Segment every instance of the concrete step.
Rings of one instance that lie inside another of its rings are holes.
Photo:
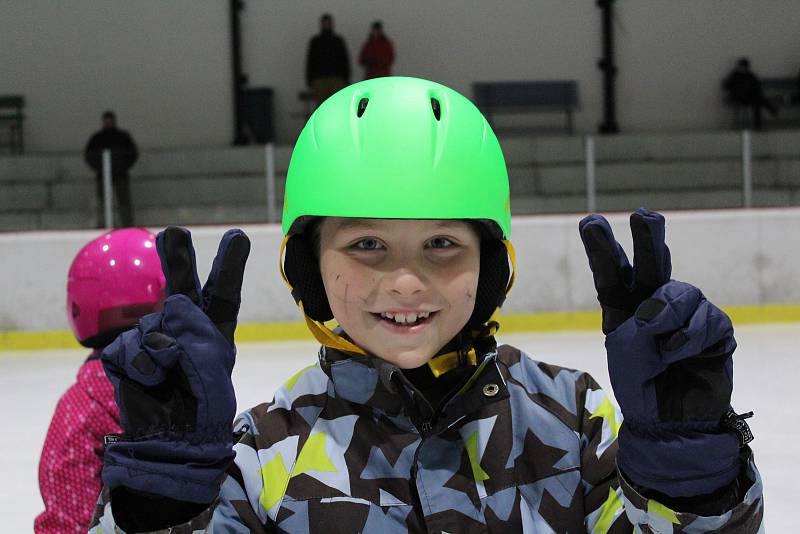
[[[741,138],[739,132],[703,132],[680,134],[662,134],[652,133],[626,134],[595,137],[595,156],[597,162],[604,162],[654,160],[690,160],[739,159],[741,155]]]
[[[595,159],[597,163],[627,161],[625,162],[662,160],[670,161],[681,160],[711,160],[728,159],[740,161],[742,146],[741,132],[731,131],[673,134],[641,133],[607,136],[593,136],[595,145]],[[504,137],[500,139],[508,165],[559,163],[583,163],[585,159],[585,137]],[[768,132],[751,132],[752,154],[754,158],[800,158],[800,129]]]
[[[773,176],[775,186],[786,186],[800,188],[800,159],[781,159],[776,161],[771,162],[772,167],[767,167],[766,162],[763,166],[759,163],[754,163],[754,183],[760,184],[769,181],[764,178],[766,176]]]
[[[598,193],[596,210],[603,212],[628,212],[642,206],[657,210],[703,209],[712,208],[737,208],[742,206],[742,192],[737,189],[710,189],[712,190],[627,192]],[[169,225],[236,224],[266,222],[267,212],[265,205],[249,203],[234,204],[155,206],[135,208],[135,221],[137,225],[160,227]],[[0,231],[10,231],[93,228],[96,224],[94,209],[74,209],[54,209],[43,212],[29,211],[0,213]],[[586,213],[586,198],[581,194],[560,194],[550,195],[520,194],[511,197],[512,212],[516,215],[562,213]],[[772,188],[755,188],[753,194],[753,207],[788,206],[800,206],[800,189]],[[279,203],[278,212],[283,207]]]
[[[60,158],[56,156],[9,156],[7,157],[0,157],[0,182],[40,182],[51,181],[57,177],[60,164]]]
[[[791,188],[776,187],[772,188],[754,188],[753,193],[753,207],[779,207],[796,206],[800,205],[800,188]]]
[[[656,190],[668,191],[675,189],[706,189],[712,187],[737,187],[741,182],[741,172],[737,163],[724,161],[710,162],[666,162],[601,164],[597,166],[595,174],[597,192]],[[586,194],[586,174],[583,166],[573,165],[560,165],[558,166],[524,167],[511,167],[510,172],[510,181],[512,194],[536,193],[546,195],[577,194]]]
[[[28,212],[0,212],[0,232],[35,230],[39,228],[39,217],[38,212],[30,211]]]
[[[539,166],[525,165],[512,166],[508,168],[510,189],[512,198],[516,195],[523,194],[535,194],[540,195],[546,193],[542,188],[542,183],[546,181],[555,184],[561,184],[560,189],[556,187],[548,193],[556,194],[560,192],[577,194],[585,191],[585,170],[583,165],[543,165]]]
[[[85,162],[82,154],[75,153],[62,155],[59,159],[58,181],[94,181],[95,173]]]
[[[738,161],[730,160],[713,161],[675,162],[662,161],[597,164],[596,173],[596,191],[624,191],[688,189],[705,189],[717,187],[742,187],[741,166]],[[564,194],[583,194],[586,188],[585,168],[581,165],[569,165],[515,166],[509,167],[509,177],[512,194],[527,194],[532,193],[553,195]],[[752,167],[754,185],[764,187],[800,187],[800,160],[777,160],[767,159],[754,161]]]
[[[598,194],[596,202],[596,211],[603,212],[617,211],[626,212],[632,211],[641,206],[656,210],[738,208],[742,206],[742,191],[734,189],[716,189],[712,190],[681,192],[671,192],[659,191]],[[513,196],[511,200],[512,213],[516,215],[554,213],[582,213],[587,211],[586,200],[582,195],[535,195],[528,194]],[[755,189],[753,193],[753,207],[800,206],[800,189]]]
[[[142,152],[139,159],[130,172],[135,176],[181,176],[186,175],[265,174],[266,156],[264,147],[260,145],[244,147],[219,147],[174,151],[152,151]],[[64,181],[92,179],[95,173],[84,161],[82,153],[64,153],[64,154],[0,157],[0,182],[13,181]],[[285,174],[288,168],[292,147],[288,146],[275,146],[274,150],[276,173]]]
[[[48,189],[46,183],[36,182],[30,183],[19,183],[3,184],[0,196],[0,212],[7,211],[36,210],[41,210],[47,208],[48,204]]]
[[[134,208],[134,222],[137,226],[164,227],[172,225],[236,224],[267,221],[267,211],[265,206],[249,204],[245,205],[200,205]],[[98,220],[94,210],[76,210],[52,210],[42,213],[40,217],[11,219],[6,224],[0,215],[0,228],[11,230],[66,229],[93,228],[103,221]],[[115,213],[116,225],[120,224],[118,213]]]
[[[511,197],[511,211],[513,215],[527,215],[542,214],[565,213],[581,213],[586,211],[586,200],[583,196],[569,195],[562,195],[545,197],[541,196],[527,194],[529,195],[517,195]]]
[[[69,210],[50,210],[42,212],[40,215],[37,229],[44,230],[58,230],[95,228],[98,222],[94,210],[88,209],[78,210],[73,209]]]
[[[89,180],[51,183],[49,187],[52,206],[55,210],[88,209],[93,208],[95,201],[95,183],[93,179]]]
[[[151,152],[143,153],[131,172],[132,175],[141,176],[218,175],[231,174],[254,174],[265,175],[266,157],[264,146],[260,146],[213,148],[177,151]],[[275,163],[276,173],[285,174],[287,170],[292,148],[288,146],[275,146]]]
[[[599,195],[597,201],[597,211],[631,211],[641,206],[656,210],[706,209],[729,208],[742,208],[742,191],[734,189],[695,191],[685,192],[674,192],[656,191],[644,193],[628,193]],[[796,191],[774,190],[755,190],[753,198],[753,207],[787,206],[798,205],[799,196]]]
[[[149,207],[202,204],[200,205],[250,203],[262,200],[266,203],[266,185],[263,175],[227,175],[219,177],[199,176],[145,177],[131,177],[131,185],[133,204],[138,207]],[[95,204],[95,183],[94,179],[78,181],[54,183],[50,185],[52,205],[55,209],[90,208]],[[276,177],[276,196],[281,200],[284,192],[285,177]]]
[[[221,205],[265,202],[266,188],[263,177],[250,175],[238,175],[234,176],[214,177],[209,176],[203,177],[190,176],[182,177],[171,177],[167,179],[132,179],[131,188],[134,205],[142,207],[167,207],[185,205],[208,205],[217,204]]]
[[[146,206],[192,205],[227,204],[266,204],[266,184],[264,175],[233,175],[214,177],[176,177],[166,180],[143,180],[132,183],[132,193],[135,201]],[[285,189],[285,176],[276,176],[275,185],[275,193],[278,203],[282,202]]]
[[[255,204],[243,204],[239,205],[216,205],[202,206],[202,205],[166,207],[151,207],[135,210],[135,221],[137,225],[141,225],[158,227],[170,225],[234,224],[241,223],[258,223],[267,221],[267,206]]]
[[[764,132],[755,132],[751,133],[752,147],[752,152],[755,157],[769,155],[773,157],[779,157],[800,158],[800,130],[795,129],[793,130],[787,130]]]
[[[510,166],[524,164],[539,163],[553,163],[584,162],[584,140],[580,137],[504,137],[499,140],[504,153],[506,164]]]

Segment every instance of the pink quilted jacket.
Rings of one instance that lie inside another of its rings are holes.
[[[35,519],[34,528],[36,533],[85,533],[90,523],[100,489],[104,435],[120,432],[119,413],[114,397],[114,388],[108,380],[98,357],[100,352],[94,352],[79,370],[76,382],[64,394],[58,403],[47,433],[39,465],[39,487],[46,509]]]

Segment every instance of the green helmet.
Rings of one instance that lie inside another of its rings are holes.
[[[283,234],[298,233],[305,217],[323,216],[416,219],[472,219],[492,221],[497,238],[508,239],[510,232],[509,186],[506,167],[498,140],[480,111],[465,97],[449,88],[427,80],[405,77],[386,77],[356,83],[332,95],[312,115],[297,140],[287,174],[282,223]]]
[[[490,126],[476,107],[462,95],[440,84],[416,78],[388,77],[360,82],[343,89],[324,102],[310,118],[297,140],[288,169],[282,223],[285,252],[281,270],[294,298],[303,311],[311,333],[324,345],[363,355],[363,350],[327,328],[323,323],[334,318],[327,299],[311,237],[305,231],[305,221],[324,216],[397,219],[466,219],[483,222],[490,238],[482,240],[479,278],[474,311],[465,328],[469,331],[492,332],[491,317],[502,303],[513,282],[508,260],[513,264],[513,248],[508,240],[510,233],[509,182],[500,145]],[[457,352],[442,355],[446,369]]]

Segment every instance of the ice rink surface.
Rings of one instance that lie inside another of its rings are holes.
[[[768,532],[794,532],[798,523],[797,501],[800,496],[800,421],[796,391],[800,385],[800,357],[796,354],[800,335],[800,323],[778,325],[742,326],[737,328],[738,349],[735,355],[735,386],[733,404],[737,412],[755,410],[755,417],[749,420],[756,439],[752,444],[758,466],[765,482],[766,524]],[[37,481],[38,459],[52,412],[59,397],[73,381],[76,370],[87,354],[84,350],[0,353],[0,503],[1,533],[32,532],[33,519],[43,508]],[[241,344],[234,374],[234,378],[240,410],[271,399],[275,389],[299,369],[315,361],[317,345],[311,342]],[[517,346],[536,359],[589,372],[610,392],[601,333],[584,332],[537,333],[504,335],[500,332],[499,341]]]

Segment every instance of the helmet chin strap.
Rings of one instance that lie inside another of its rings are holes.
[[[499,306],[486,323],[485,328],[471,333],[472,344],[466,350],[460,349],[436,355],[427,362],[434,377],[438,378],[447,372],[464,364],[477,365],[477,354],[474,347],[474,341],[481,338],[494,336],[500,327],[497,317],[499,312]],[[370,356],[365,350],[330,329],[323,323],[315,320],[308,316],[304,309],[303,303],[300,299],[297,303],[303,314],[307,327],[316,340],[324,346],[344,352],[360,356]],[[511,289],[515,280],[516,264],[516,258],[515,249],[509,240],[503,240],[511,265],[511,272],[505,291],[506,295]],[[279,271],[291,293],[294,289],[285,273],[283,266],[283,258],[286,245],[291,235],[286,235],[282,242],[279,257]]]

